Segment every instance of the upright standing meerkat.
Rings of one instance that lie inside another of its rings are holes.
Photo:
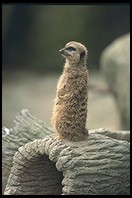
[[[87,111],[88,89],[88,72],[86,63],[87,59],[87,51],[86,47],[82,44],[78,42],[73,41],[68,43],[67,43],[65,47],[59,51],[65,58],[66,62],[65,63],[63,72],[59,80],[57,87],[55,102],[53,110],[53,114],[51,120],[52,125],[55,129],[60,139],[66,139],[70,141],[81,141],[87,139],[88,135],[88,130],[86,129]]]

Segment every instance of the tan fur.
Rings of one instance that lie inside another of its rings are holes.
[[[65,58],[66,59],[66,63],[65,63],[63,72],[59,80],[57,87],[56,95],[52,118],[51,120],[53,128],[55,128],[57,133],[58,133],[59,138],[64,139],[66,139],[72,141],[79,141],[87,139],[88,135],[88,131],[86,128],[87,111],[88,89],[88,71],[86,65],[87,54],[87,50],[85,46],[80,43],[72,41],[72,42],[67,43],[65,47],[61,50],[60,51]],[[76,51],[68,51],[67,48],[70,47],[74,47]],[[82,52],[85,52],[85,54],[81,61],[80,59],[80,55]]]

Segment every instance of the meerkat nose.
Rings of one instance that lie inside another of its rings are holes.
[[[64,51],[64,48],[63,48],[58,51],[61,53],[65,52]]]

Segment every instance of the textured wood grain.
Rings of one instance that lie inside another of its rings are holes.
[[[8,135],[4,135],[3,142],[3,159],[4,173],[5,168],[9,163],[11,168],[10,172],[4,193],[6,195],[49,195],[98,195],[126,195],[130,194],[130,145],[128,141],[122,140],[117,140],[109,136],[109,130],[102,129],[90,131],[89,137],[87,141],[83,141],[71,143],[65,140],[60,140],[54,139],[53,134],[48,128],[46,128],[42,122],[38,122],[36,118],[32,117],[30,113],[24,110],[19,115],[20,117],[15,120],[15,124]],[[26,138],[28,137],[27,133],[29,133],[30,138]],[[26,123],[24,127],[23,122]],[[32,129],[31,125],[32,122]]]
[[[34,142],[28,143],[24,146],[20,147],[16,153],[15,154],[13,160],[13,168],[12,166],[11,171],[6,187],[5,194],[22,195],[33,195],[54,194],[61,194],[61,192],[62,188],[60,180],[61,181],[63,177],[61,172],[56,171],[55,164],[55,163],[49,160],[48,156],[45,155],[45,148],[44,150],[46,140],[35,140]]]
[[[2,192],[4,191],[8,176],[9,176],[10,169],[12,165],[12,160],[15,153],[18,149],[21,146],[35,139],[44,138],[42,137],[51,136],[53,133],[54,132],[49,129],[51,128],[46,127],[46,125],[40,120],[31,115],[29,111],[27,109],[23,109],[20,113],[17,114],[10,129],[7,130],[9,131],[8,134],[5,127],[3,127],[2,132]]]

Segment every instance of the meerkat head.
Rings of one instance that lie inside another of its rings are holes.
[[[62,49],[58,51],[67,59],[65,60],[72,64],[76,64],[80,62],[86,62],[87,56],[87,51],[86,47],[82,44],[78,42],[72,41],[68,43],[67,43],[65,47]]]

